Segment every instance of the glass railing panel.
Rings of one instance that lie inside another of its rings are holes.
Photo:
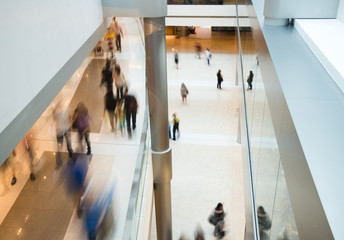
[[[148,105],[147,90],[145,95],[144,116],[139,148],[136,163],[133,181],[132,183],[130,197],[127,211],[126,222],[122,239],[137,239],[139,231],[142,205],[144,199],[145,183],[148,163],[150,151],[150,142],[148,137],[149,115]],[[144,41],[143,18],[135,18],[137,27],[138,27],[139,36],[141,39],[143,47],[145,45]]]
[[[239,90],[240,108],[240,114],[239,123],[240,129],[239,134],[240,134],[238,139],[242,146],[242,160],[243,176],[244,186],[245,208],[245,226],[244,239],[252,240],[259,238],[259,233],[256,213],[255,206],[255,196],[253,170],[253,166],[251,158],[250,136],[249,131],[250,129],[249,124],[250,120],[248,117],[248,111],[252,111],[247,107],[252,105],[247,104],[246,93],[245,77],[244,62],[243,54],[246,46],[245,41],[249,41],[245,37],[245,32],[242,32],[239,23],[238,11],[238,7],[236,7],[236,18],[237,22],[236,35],[237,40],[236,44],[237,56],[237,78]]]
[[[248,152],[247,156],[249,163],[252,179],[252,185],[250,191],[252,191],[252,201],[255,209],[249,209],[256,212],[251,215],[257,214],[254,224],[257,228],[259,233],[257,238],[264,239],[298,239],[298,235],[290,202],[285,178],[283,172],[283,167],[280,160],[280,156],[267,97],[259,63],[257,56],[253,33],[250,29],[245,28],[245,31],[240,31],[239,46],[242,54],[238,64],[240,72],[239,87],[243,90],[241,96],[243,99],[245,111],[240,111],[246,115],[242,116],[247,124],[247,133],[241,136],[247,138],[246,141],[242,141],[244,150]],[[251,70],[254,75],[252,85],[252,90],[248,89],[247,78]],[[265,209],[265,217],[256,210],[261,206]],[[253,235],[249,235],[251,240]],[[244,158],[243,161],[248,161]]]
[[[136,239],[138,234],[141,209],[143,201],[143,195],[147,170],[148,157],[149,151],[149,140],[147,136],[148,132],[148,106],[147,101],[145,107],[144,120],[143,127],[141,135],[141,139],[137,157],[133,181],[132,183],[130,197],[127,212],[126,223],[124,228],[123,239]]]
[[[281,163],[280,165],[277,185],[276,186],[275,199],[272,218],[272,225],[270,234],[268,239],[279,239],[298,240],[299,238],[297,229],[291,204],[287,187],[286,181]]]
[[[144,196],[144,191],[147,170],[148,160],[150,152],[149,150],[150,148],[150,142],[148,137],[146,135],[145,139],[146,138],[143,148],[142,161],[141,165],[140,178],[139,178],[137,195],[134,212],[133,225],[131,231],[131,238],[129,239],[137,239],[138,236],[141,213]]]

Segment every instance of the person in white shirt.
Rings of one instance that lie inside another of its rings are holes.
[[[68,109],[63,109],[63,108],[60,103],[54,111],[54,119],[56,122],[56,133],[58,148],[57,147],[56,164],[56,168],[58,169],[62,164],[61,156],[60,153],[62,150],[63,142],[63,138],[65,138],[67,144],[67,148],[70,157],[72,156],[73,152],[71,145],[70,136],[70,131],[69,131],[71,126],[70,121],[70,115],[68,111]]]
[[[115,83],[117,95],[116,95],[119,100],[123,98],[124,87],[126,86],[126,81],[124,75],[121,70],[121,68],[119,64],[115,64],[115,67],[113,73],[113,78],[115,81]]]

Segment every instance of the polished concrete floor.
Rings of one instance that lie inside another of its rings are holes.
[[[241,146],[237,142],[239,95],[238,89],[235,85],[235,77],[236,57],[233,51],[235,44],[235,39],[233,33],[221,34],[215,33],[216,38],[212,39],[210,29],[197,29],[198,34],[191,37],[176,40],[173,36],[167,36],[167,57],[169,108],[169,116],[171,121],[173,112],[180,118],[180,127],[181,137],[176,141],[171,141],[172,152],[173,177],[171,182],[172,204],[173,239],[178,239],[182,233],[188,239],[192,239],[196,226],[200,223],[207,239],[213,239],[213,228],[207,221],[208,217],[218,202],[223,202],[226,214],[226,228],[227,234],[225,239],[243,239],[245,219],[244,210],[243,179],[241,161]],[[196,56],[194,47],[196,42],[201,43],[203,49],[210,48],[213,54],[210,65],[208,66],[203,52],[200,60]],[[223,72],[224,80],[221,91],[216,88],[216,74],[219,68]],[[185,83],[189,91],[187,102],[183,103],[180,93],[181,83]],[[175,68],[172,49],[178,49],[180,56],[179,69]],[[152,229],[151,239],[156,239],[155,228]]]
[[[65,176],[61,175],[62,178],[57,185],[55,170],[55,152],[44,152],[40,160],[42,167],[35,175],[35,181],[28,179],[24,187],[0,226],[0,235],[5,239],[15,239],[20,235],[22,239],[63,239],[73,213],[76,201],[76,195],[72,193],[69,194],[65,186],[68,182]],[[66,163],[69,158],[68,153],[62,153],[63,162]],[[88,161],[91,156],[88,156],[84,161]]]
[[[167,51],[169,117],[172,121],[172,113],[176,113],[180,119],[180,127],[181,135],[179,139],[171,142],[173,153],[172,205],[173,233],[175,240],[182,233],[191,238],[197,224],[201,225],[208,239],[212,239],[213,228],[207,221],[208,216],[218,202],[222,202],[227,215],[226,220],[227,239],[243,239],[244,227],[244,209],[241,158],[241,148],[236,140],[238,124],[238,89],[235,85],[235,56],[233,52],[234,39],[233,35],[217,36],[215,42],[207,38],[209,29],[201,29],[199,37],[186,38],[176,43],[174,38],[167,38]],[[116,54],[128,82],[131,93],[136,95],[139,103],[138,124],[136,132],[131,140],[119,133],[111,133],[109,123],[105,121],[100,114],[92,113],[92,117],[101,122],[101,126],[91,133],[92,152],[93,156],[90,169],[97,183],[104,184],[112,181],[116,181],[115,203],[117,226],[110,239],[122,239],[126,213],[139,141],[139,136],[142,128],[143,110],[145,99],[144,89],[145,85],[145,69],[144,48],[138,35],[136,23],[133,19],[120,19],[125,32],[123,44],[123,53]],[[93,73],[95,77],[86,76],[88,66],[97,65],[97,61],[93,61],[93,57],[89,56],[81,66],[32,130],[32,137],[37,147],[37,156],[36,167],[38,172],[42,164],[39,160],[45,151],[56,151],[55,126],[51,113],[58,101],[62,101],[66,107],[79,99],[72,100],[78,90],[80,81],[99,81],[100,73]],[[29,170],[27,154],[23,153],[17,156],[21,163],[17,175],[18,181],[16,185],[10,186],[11,172],[6,170],[2,184],[6,185],[0,197],[0,223],[6,218],[27,181]],[[85,239],[85,234],[81,222],[74,212],[63,237],[65,239]],[[198,40],[202,39],[202,46],[214,49],[210,67],[207,65],[203,54],[199,60],[191,49]],[[186,104],[181,101],[180,86],[183,81],[190,91]],[[223,90],[216,89],[216,72],[221,69],[224,76]],[[178,48],[180,55],[179,69],[175,69],[171,48]],[[77,144],[77,135],[72,133],[72,143]],[[92,108],[103,109],[102,101],[101,106],[93,105]],[[84,84],[85,89],[92,85]],[[153,230],[151,240],[155,235]]]

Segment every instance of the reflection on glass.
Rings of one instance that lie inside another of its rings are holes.
[[[253,39],[252,31],[240,31],[242,51],[242,60],[243,72],[242,87],[246,90],[244,96],[246,99],[247,117],[250,146],[251,159],[253,175],[253,181],[255,192],[256,207],[259,229],[260,239],[299,239],[298,234],[290,201],[282,164],[281,164],[279,151],[270,112],[269,105],[264,86],[263,78],[261,73]],[[250,83],[249,79],[252,80],[252,91],[250,88]],[[250,74],[251,70],[253,74]]]
[[[139,232],[140,217],[144,194],[144,187],[146,178],[147,168],[148,164],[150,143],[148,138],[147,137],[144,143],[144,149],[142,157],[142,161],[140,170],[141,170],[140,174],[139,183],[134,212],[134,216],[133,223],[131,231],[131,239],[136,239]]]

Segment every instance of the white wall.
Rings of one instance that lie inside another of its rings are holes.
[[[265,0],[264,11],[264,16],[270,18],[336,18],[337,11],[339,0],[311,0],[313,1],[305,0]]]
[[[339,4],[338,10],[337,13],[337,19],[342,22],[344,23],[344,1],[342,0],[341,0]]]
[[[0,65],[1,83],[0,92],[0,133],[28,104],[73,55],[89,37],[90,37],[103,21],[101,0],[37,0],[33,1],[21,0],[4,0],[0,2]]]

